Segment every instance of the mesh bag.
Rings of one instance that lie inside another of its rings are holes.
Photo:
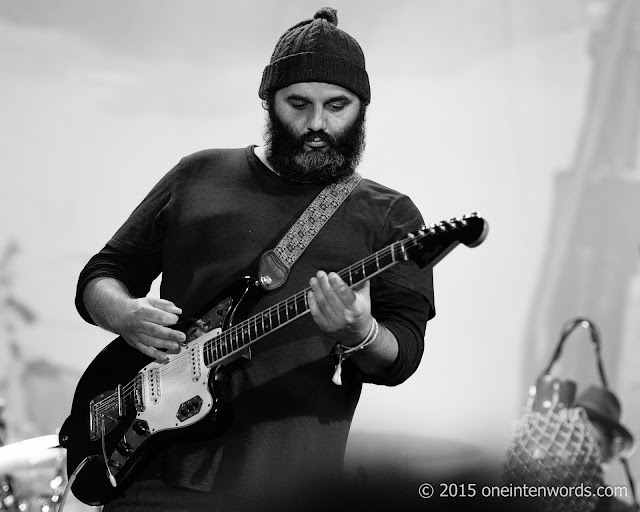
[[[582,409],[561,407],[547,412],[530,411],[521,418],[507,451],[504,475],[505,483],[514,486],[536,487],[535,496],[530,497],[536,510],[545,511],[576,511],[591,512],[596,506],[595,489],[603,484],[599,448],[588,426],[586,415]]]
[[[606,382],[599,352],[599,340],[593,326],[584,319],[577,319],[565,328],[552,360],[530,391],[530,398],[523,415],[518,422],[506,453],[503,478],[505,484],[529,489],[527,494],[522,493],[518,496],[527,496],[527,503],[539,512],[591,512],[597,505],[596,488],[604,484],[601,463],[600,449],[589,425],[589,421],[584,409],[572,407],[576,387],[574,382],[550,376],[551,368],[560,356],[562,344],[577,325],[590,326],[601,377],[606,386]]]

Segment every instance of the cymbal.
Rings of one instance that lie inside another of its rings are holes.
[[[59,446],[58,435],[46,435],[13,443],[0,447],[0,474],[11,472],[15,470],[54,467],[65,456],[65,450]]]

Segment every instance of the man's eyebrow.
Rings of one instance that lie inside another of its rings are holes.
[[[345,95],[344,94],[340,94],[340,95],[330,98],[326,103],[339,102],[345,102],[349,103],[352,102],[352,99]]]
[[[349,103],[353,100],[347,96],[343,94],[338,95],[330,98],[323,103],[330,103],[343,101]],[[296,93],[292,93],[286,97],[287,100],[300,101],[311,102],[311,99],[305,96]]]
[[[298,94],[292,93],[293,94],[289,94],[286,98],[288,100],[308,101],[309,101],[309,99],[305,97]]]

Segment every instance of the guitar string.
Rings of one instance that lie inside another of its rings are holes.
[[[269,318],[270,327],[276,319],[276,328],[294,319],[308,311],[307,294],[312,288],[307,288],[293,296],[242,322],[233,328],[203,343],[203,350],[210,355],[213,363],[232,355],[252,342],[256,341],[273,330],[265,328],[264,319]],[[389,255],[394,256],[398,245],[402,249],[403,243],[416,244],[415,239],[409,239],[394,243],[340,272],[339,275],[343,278],[349,277],[349,281],[353,284],[353,271],[356,270],[366,277],[368,273],[366,267],[371,263],[376,262],[376,271],[380,270],[379,261]],[[157,367],[159,378],[170,378],[177,373],[183,373],[185,367],[191,367],[190,351],[186,351],[174,357],[170,367]],[[122,388],[121,393],[124,404],[128,405],[135,401],[134,393],[138,378],[137,377]],[[100,414],[115,407],[118,402],[117,391],[103,400],[96,406],[96,413]],[[298,306],[302,300],[302,312],[298,311]],[[280,313],[286,318],[285,322],[281,321]],[[245,336],[249,337],[250,343],[244,342]],[[252,335],[252,328],[256,335]],[[394,258],[392,263],[398,260]],[[234,339],[236,345],[234,349]]]
[[[135,378],[121,388],[121,392],[123,403],[128,405],[135,402],[135,389],[140,371]],[[118,395],[116,389],[112,394],[107,397],[96,404],[95,412],[99,414],[112,409],[118,404]],[[177,369],[181,374],[185,366],[191,366],[190,351],[184,351],[183,353],[177,354],[173,357],[171,369]],[[169,378],[173,376],[165,371],[168,367],[158,366],[152,370],[158,370],[159,376],[161,382],[162,377]]]
[[[283,325],[297,318],[308,311],[307,294],[312,288],[309,287],[289,298],[244,321],[230,329],[203,343],[203,355],[208,354],[212,360],[210,366],[244,348],[248,345]],[[380,259],[389,256],[394,256],[399,250],[401,255],[406,249],[414,247],[418,241],[428,235],[425,233],[393,243],[388,246],[341,271],[337,274],[344,280],[347,276],[353,286],[353,270],[362,271],[363,279],[367,277],[366,266],[375,261],[376,267],[376,272],[381,270],[380,265]],[[190,349],[174,356],[171,362],[171,366],[165,367],[160,366],[156,368],[161,377],[170,378],[177,373],[182,373],[185,367],[191,367]],[[135,402],[135,387],[137,383],[137,377],[121,388],[123,404],[128,405]],[[96,413],[100,414],[118,404],[117,390],[113,394],[96,404]],[[303,311],[299,313],[298,308],[299,301],[303,301]],[[393,258],[383,269],[400,260]],[[269,328],[265,327],[264,323],[265,318],[269,319]],[[244,342],[245,332],[251,341]],[[252,339],[251,330],[252,326],[256,335]],[[280,313],[287,318],[281,322]],[[238,345],[238,340],[241,336],[242,346]],[[290,308],[294,317],[289,317]],[[274,319],[277,327],[272,327]],[[262,333],[257,332],[260,325]],[[237,348],[233,347],[235,339]]]
[[[217,337],[207,341],[204,348],[214,364],[238,351],[267,334],[287,323],[297,318],[308,311],[307,294],[312,288],[307,288],[286,300],[268,308],[262,312],[230,329],[223,332]],[[401,260],[395,257],[416,246],[421,239],[427,236],[432,232],[423,232],[418,235],[395,242],[338,273],[343,279],[348,276],[353,286],[353,271],[362,272],[363,280],[368,277],[367,266],[374,261],[376,266],[375,273],[388,267]],[[392,256],[392,260],[380,268],[380,261],[388,256]],[[302,301],[303,312],[298,311],[298,305]],[[287,318],[283,323],[280,317],[280,312]],[[265,325],[264,320],[269,318],[269,329]],[[249,342],[244,341],[245,335],[249,337]],[[252,337],[251,331],[252,327],[256,335]],[[277,326],[273,329],[273,326],[274,320]],[[289,317],[290,312],[294,315]]]
[[[260,330],[263,334],[259,334],[259,324],[258,315],[240,323],[235,328],[225,332],[203,344],[203,350],[209,357],[204,359],[211,359],[215,362],[232,355],[239,350],[249,344],[244,341],[247,336],[250,341],[255,341],[269,332],[263,324]],[[300,315],[298,308],[299,301],[304,299],[304,313],[308,309],[306,295],[310,288],[308,288],[294,296],[266,310],[267,316],[271,318],[274,312],[280,321],[280,313],[289,321],[292,312],[295,318]],[[191,366],[191,358],[186,356],[191,352],[187,350],[173,359],[169,370],[160,366],[152,370],[158,370],[160,380],[170,378],[177,372],[182,374],[186,366]],[[97,404],[95,410],[97,414],[101,414],[116,407],[119,401],[117,391]],[[134,392],[138,377],[121,388],[122,401],[127,405],[131,404],[136,398],[131,396]],[[265,319],[265,311],[259,315],[261,319]],[[255,331],[255,336],[251,333]],[[234,339],[236,347],[234,349]]]
[[[183,374],[186,368],[191,368],[192,364],[192,360],[191,356],[192,348],[179,354],[173,356],[171,366],[158,366],[151,370],[157,370],[159,374],[158,378],[161,384],[163,378],[166,380],[172,378],[176,373]],[[101,413],[111,409],[118,404],[118,396],[117,390],[108,397],[97,403],[95,409],[96,413]],[[137,385],[138,375],[134,379],[122,387],[121,392],[124,402],[128,404],[135,400],[135,396],[131,397]]]
[[[222,353],[221,357],[213,361],[214,363],[234,353],[267,334],[308,311],[307,294],[312,288],[306,289],[285,300],[242,322],[233,328],[223,332],[217,337],[207,342],[205,347],[210,354],[217,353]],[[399,251],[397,246],[410,245],[416,245],[419,238],[415,237],[400,241],[394,243],[338,273],[343,279],[348,276],[353,286],[352,275],[354,270],[362,271],[363,276],[367,277],[368,272],[364,268],[375,261],[376,272],[381,270],[380,263],[387,255],[393,256]],[[383,269],[399,260],[393,258],[391,262],[381,268]],[[251,339],[248,343],[244,342],[245,334]],[[283,323],[280,317],[280,313],[287,318]],[[269,327],[265,327],[265,319],[269,320]],[[302,305],[303,311],[299,311],[298,305]],[[252,337],[251,328],[257,335]],[[241,339],[242,347],[237,343]],[[276,327],[272,328],[275,322]]]
[[[272,307],[262,313],[242,322],[234,330],[235,336],[221,336],[228,333],[221,333],[203,343],[203,356],[206,366],[210,367],[216,362],[232,354],[240,348],[237,343],[239,333],[243,336],[242,341],[243,345],[248,345],[244,341],[244,333],[248,333],[251,343],[251,329],[253,325],[256,336],[255,341],[273,330],[297,318],[308,311],[308,305],[306,295],[311,288],[307,288],[291,298]],[[353,286],[353,279],[352,270],[358,270],[357,277],[361,268],[363,277],[357,283],[372,277],[381,271],[385,270],[397,262],[406,259],[406,250],[416,245],[418,241],[427,236],[435,234],[434,226],[430,226],[428,231],[421,231],[419,236],[413,236],[392,244],[386,248],[345,269],[338,274],[344,279],[348,276],[351,286]],[[188,357],[190,367],[192,359],[190,356],[191,350],[181,353],[172,358],[172,367],[157,367],[158,374],[170,374],[182,369]],[[135,401],[135,397],[131,398],[135,393],[139,381],[145,379],[139,372],[134,380],[121,388],[121,396],[125,406]],[[208,364],[204,352],[205,348],[211,350],[212,346],[221,351],[229,350],[229,341],[232,350],[217,360],[212,356],[215,359]],[[118,403],[118,395],[117,391],[108,398],[101,400],[98,404],[97,411],[101,412],[112,407],[106,407],[102,405]],[[380,267],[380,256],[385,251],[394,256],[398,245],[402,259],[392,258],[391,262]],[[366,266],[375,260],[376,270],[368,276]],[[304,300],[302,313],[298,312],[298,304],[300,299]],[[276,328],[272,326],[274,311],[276,315]],[[286,319],[285,323],[281,322],[280,315],[281,310]],[[294,316],[289,318],[289,308],[294,312]],[[267,317],[269,321],[269,329],[264,322]],[[236,348],[232,348],[234,340],[236,341]],[[261,325],[261,335],[257,329]],[[104,427],[104,415],[101,419]],[[467,225],[463,220],[462,226]]]
[[[116,389],[107,397],[102,400],[96,404],[96,411],[99,412],[103,410],[103,408],[112,408],[114,404],[117,404],[118,400],[118,390]],[[121,392],[123,399],[129,396],[133,390],[135,392],[135,387],[141,378],[142,371],[140,371],[135,375],[137,376],[121,388]]]

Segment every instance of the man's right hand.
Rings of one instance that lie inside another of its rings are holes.
[[[146,298],[132,298],[128,300],[125,309],[118,322],[113,326],[117,333],[121,335],[129,345],[146,355],[161,362],[169,360],[167,356],[161,349],[174,352],[178,350],[179,344],[185,341],[186,337],[184,333],[167,327],[177,323],[182,310],[172,302],[164,299],[144,297]]]
[[[173,302],[163,299],[146,297],[142,298],[133,298],[123,283],[111,277],[102,277],[91,280],[85,288],[83,298],[86,308],[94,322],[101,327],[122,336],[129,345],[146,355],[161,362],[167,361],[168,357],[164,351],[177,352],[180,343],[186,340],[185,334],[168,326],[176,324],[182,311]]]

